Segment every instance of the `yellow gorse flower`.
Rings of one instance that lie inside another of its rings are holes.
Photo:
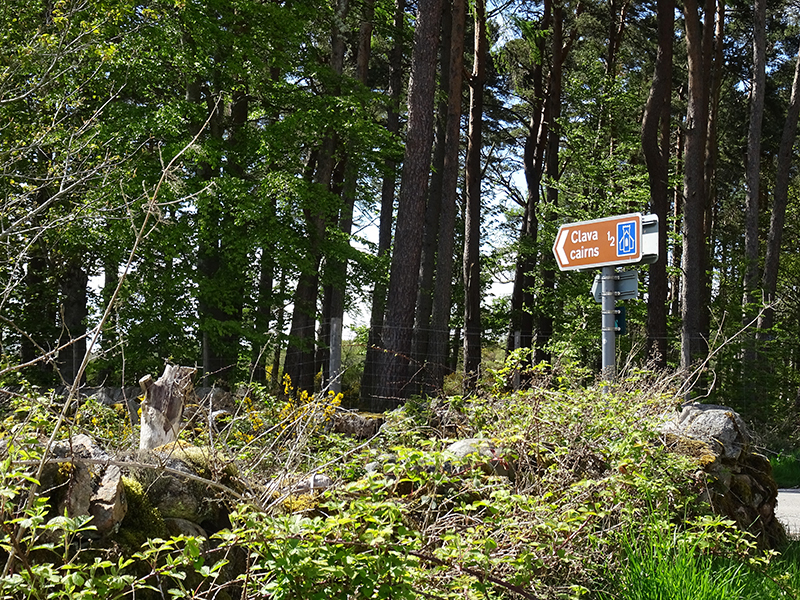
[[[288,398],[281,410],[279,417],[284,429],[292,423],[313,418],[320,420],[314,425],[315,429],[330,421],[343,400],[343,393],[336,394],[332,391],[328,391],[327,395],[318,397],[303,389],[297,396],[291,395],[294,390],[291,384],[291,377],[286,373],[283,379],[284,391]]]

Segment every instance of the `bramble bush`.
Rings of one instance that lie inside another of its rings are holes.
[[[41,435],[56,400],[15,400],[1,426],[7,456],[0,466],[0,495],[3,523],[0,545],[7,568],[0,579],[2,597],[55,598],[139,598],[448,598],[609,599],[650,598],[644,586],[658,580],[662,589],[694,590],[692,597],[731,598],[797,598],[800,579],[791,559],[759,552],[750,537],[714,515],[699,498],[703,486],[690,459],[669,453],[659,441],[657,426],[678,404],[668,378],[641,371],[609,392],[573,385],[568,376],[550,382],[539,372],[529,378],[536,386],[516,392],[502,391],[503,373],[494,378],[494,390],[468,398],[416,399],[388,415],[379,436],[361,442],[326,432],[324,425],[336,398],[309,396],[300,404],[281,403],[277,398],[250,394],[239,401],[237,410],[212,437],[195,424],[183,433],[184,442],[216,445],[216,456],[235,463],[247,495],[233,503],[229,526],[204,539],[187,536],[152,539],[136,550],[86,539],[91,521],[68,515],[53,516],[45,498],[29,495],[40,445],[21,443]],[[458,459],[448,453],[445,421],[457,422],[459,436],[488,439],[510,475],[498,475],[477,456]],[[124,424],[122,414],[89,404],[79,410],[64,432],[85,432],[102,441]],[[330,474],[335,484],[321,492],[294,493],[290,485],[316,472]]]

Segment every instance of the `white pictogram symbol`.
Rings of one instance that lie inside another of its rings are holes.
[[[617,224],[617,238],[618,242],[617,247],[617,257],[634,256],[637,254],[636,241],[636,221],[630,221]]]

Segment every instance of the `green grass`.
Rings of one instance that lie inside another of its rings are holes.
[[[621,539],[621,548],[624,558],[622,571],[614,580],[615,593],[604,598],[619,600],[740,600],[746,585],[743,565],[711,556],[702,552],[698,539],[692,540],[681,534],[674,528],[653,522],[638,530],[632,530]]]
[[[600,596],[601,600],[759,600],[800,599],[800,541],[793,542],[780,553],[771,557],[753,561],[731,556],[723,557],[705,553],[701,536],[690,536],[673,526],[653,521],[638,529],[632,529],[619,540],[622,557],[622,569],[608,577],[609,589]]]

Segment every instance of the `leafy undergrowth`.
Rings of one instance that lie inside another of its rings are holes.
[[[53,433],[55,401],[34,395],[14,397],[2,430],[8,457],[0,466],[0,511],[3,517],[0,589],[5,598],[267,598],[271,599],[406,598],[648,599],[653,598],[794,598],[800,596],[794,547],[783,554],[758,554],[754,542],[708,511],[698,498],[706,482],[687,459],[668,453],[658,439],[657,425],[677,407],[666,380],[643,374],[612,392],[548,384],[515,394],[495,390],[472,398],[417,399],[388,415],[378,436],[360,441],[327,432],[336,396],[306,397],[288,404],[252,387],[239,400],[229,416],[212,429],[200,407],[192,407],[182,437],[190,444],[216,446],[219,471],[235,465],[244,495],[231,505],[230,525],[205,539],[184,536],[152,539],[134,550],[118,542],[89,542],[84,535],[92,524],[81,517],[53,516],[46,499],[29,494],[38,459],[39,439]],[[56,437],[85,432],[102,441],[113,456],[132,449],[136,432],[125,410],[86,401]],[[489,439],[496,449],[491,468],[477,458],[459,461],[444,451],[456,437]],[[334,484],[323,492],[295,493],[292,485],[316,473],[329,475]]]
[[[798,460],[798,451],[792,452],[780,453],[772,457],[770,461],[773,469],[773,474],[777,483],[779,488],[795,488],[800,487],[800,460]]]

